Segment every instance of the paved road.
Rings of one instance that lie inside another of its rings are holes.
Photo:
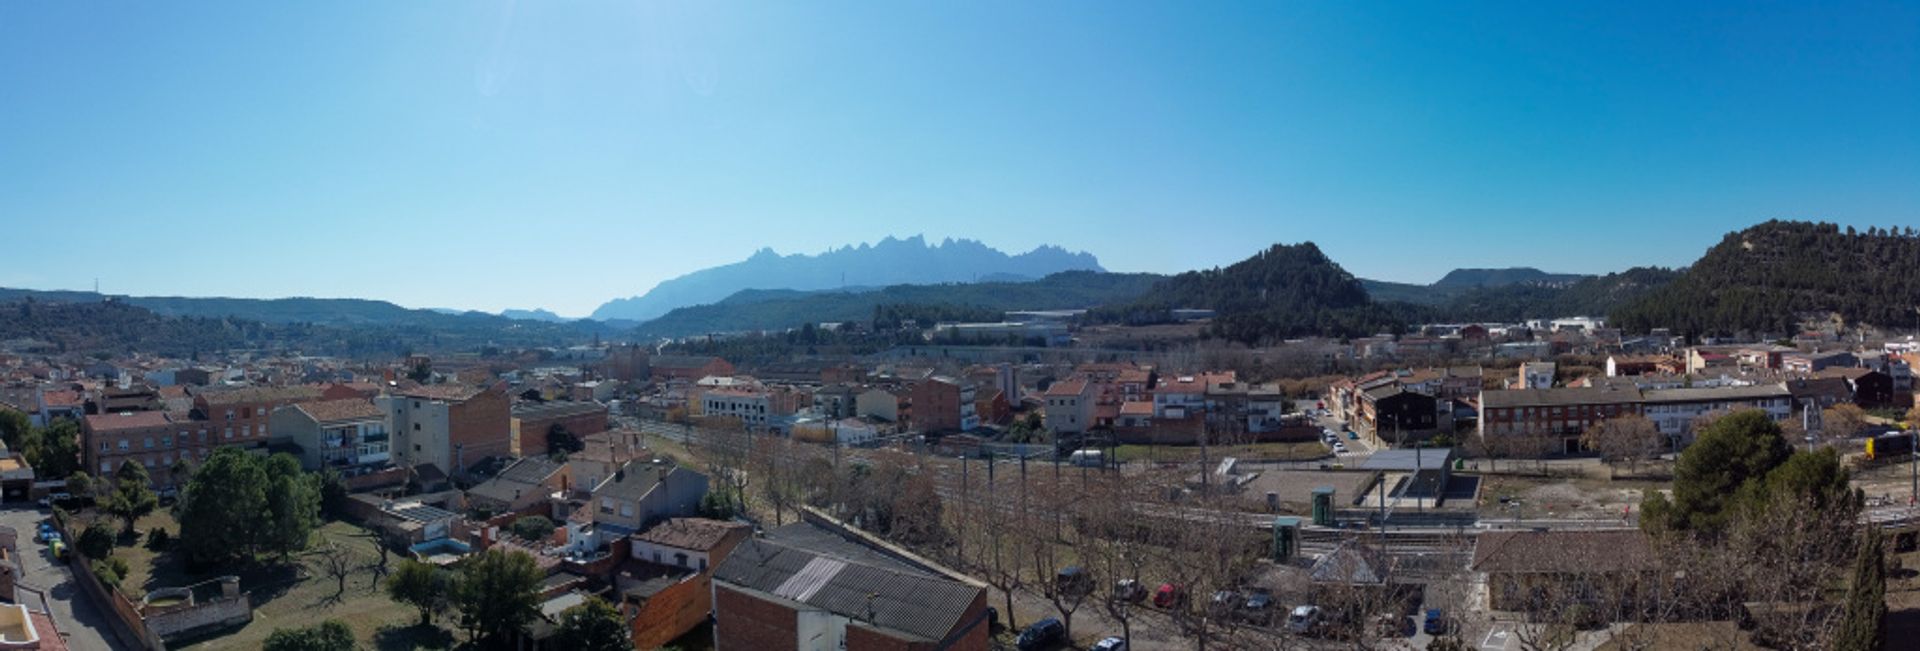
[[[65,636],[69,647],[77,651],[111,650],[118,651],[126,648],[112,634],[104,612],[74,583],[75,577],[65,564],[53,560],[45,545],[35,540],[34,534],[38,522],[50,516],[49,512],[24,505],[11,505],[0,511],[0,525],[11,527],[17,532],[22,574],[16,592],[19,602],[31,608],[45,608],[51,613],[57,626]]]

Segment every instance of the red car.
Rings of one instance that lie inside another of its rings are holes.
[[[1185,604],[1187,597],[1182,587],[1171,583],[1163,583],[1155,592],[1152,599],[1154,606],[1162,608],[1170,608]]]

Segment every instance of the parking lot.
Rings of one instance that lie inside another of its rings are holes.
[[[0,526],[12,527],[18,534],[20,578],[17,582],[16,600],[32,609],[47,609],[71,648],[76,650],[125,649],[109,631],[105,616],[74,582],[74,577],[68,566],[53,559],[46,545],[35,539],[36,524],[49,516],[49,512],[26,504],[12,504],[0,511]]]

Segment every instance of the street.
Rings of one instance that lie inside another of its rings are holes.
[[[112,634],[104,612],[75,584],[72,572],[65,564],[54,561],[46,546],[35,539],[36,523],[50,516],[49,512],[26,505],[12,505],[0,512],[0,526],[12,527],[16,532],[19,550],[20,578],[16,583],[16,601],[31,608],[48,610],[70,647],[77,651],[126,649]]]

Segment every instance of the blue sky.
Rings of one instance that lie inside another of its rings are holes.
[[[1427,283],[1453,267],[1529,265],[1569,273],[1688,263],[1723,234],[1769,218],[1814,218],[1862,226],[1920,224],[1920,7],[1910,3],[1487,3],[807,2],[721,3],[491,2],[0,3],[0,223],[12,244],[0,260],[0,286],[103,290],[130,294],[372,297],[408,305],[487,309],[542,306],[572,316],[690,270],[741,259],[760,247],[803,253],[893,235],[971,237],[1010,251],[1047,243],[1093,252],[1112,270],[1170,272],[1232,262],[1274,242],[1314,241],[1356,275]]]

